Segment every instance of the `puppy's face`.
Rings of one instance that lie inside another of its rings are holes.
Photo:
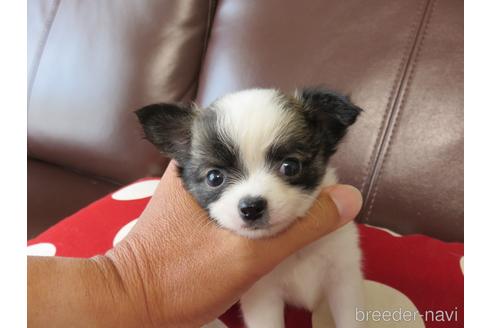
[[[313,202],[326,175],[329,157],[335,152],[337,144],[360,112],[359,108],[353,105],[344,97],[322,90],[308,89],[296,96],[288,96],[272,89],[251,89],[224,96],[205,109],[165,104],[150,105],[139,110],[137,114],[143,126],[146,137],[164,153],[178,161],[182,178],[186,187],[219,225],[247,237],[256,238],[273,235],[285,228],[298,217],[304,214]]]

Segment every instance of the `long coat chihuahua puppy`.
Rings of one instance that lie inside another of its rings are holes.
[[[217,100],[207,108],[162,103],[146,106],[136,112],[146,136],[162,153],[175,159],[184,185],[219,226],[249,238],[259,238],[272,236],[280,232],[306,213],[323,187],[337,183],[334,171],[328,164],[347,128],[354,123],[361,110],[345,97],[322,89],[306,89],[292,96],[273,89],[250,89],[227,95]],[[355,319],[355,309],[362,306],[362,276],[360,266],[360,250],[358,246],[358,231],[352,222],[288,257],[270,273],[259,280],[240,300],[246,326],[254,328],[271,328],[284,327],[284,303],[312,310],[323,300],[329,303],[334,321],[338,328],[352,328],[362,326]]]

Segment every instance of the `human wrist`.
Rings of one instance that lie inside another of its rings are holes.
[[[96,285],[103,289],[104,298],[97,298],[100,292],[94,292],[93,306],[103,317],[101,321],[107,320],[107,326],[130,327],[155,327],[154,320],[150,314],[156,312],[151,310],[151,304],[144,279],[145,273],[139,268],[140,264],[136,263],[135,258],[135,254],[129,254],[127,247],[120,247],[110,251],[105,255],[94,257],[90,259],[90,263],[91,269],[95,274],[97,281]]]
[[[103,257],[98,257],[89,259],[54,257],[28,257],[28,321],[30,327],[146,327],[136,320],[136,316],[131,310],[130,304],[118,282],[117,277],[108,260]]]

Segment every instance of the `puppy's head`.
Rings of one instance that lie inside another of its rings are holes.
[[[218,224],[239,234],[253,238],[273,235],[288,226],[299,216],[303,215],[311,205],[327,172],[328,161],[349,126],[354,123],[361,110],[342,96],[320,89],[307,89],[292,97],[272,89],[251,89],[224,96],[205,109],[169,104],[154,104],[136,111],[147,139],[159,148],[161,152],[175,159],[178,163],[185,186]]]

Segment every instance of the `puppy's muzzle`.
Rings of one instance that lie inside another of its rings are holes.
[[[250,224],[256,221],[261,218],[264,214],[267,208],[267,201],[262,197],[243,197],[239,202],[238,207],[239,213],[241,217],[246,223]]]

